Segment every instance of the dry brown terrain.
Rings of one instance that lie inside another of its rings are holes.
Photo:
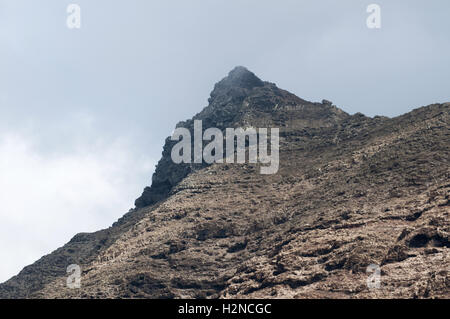
[[[280,127],[280,169],[276,175],[260,175],[259,164],[175,165],[170,160],[171,141],[166,140],[163,155],[153,178],[153,183],[136,202],[136,207],[108,229],[91,234],[78,234],[68,244],[27,267],[18,275],[0,286],[0,297],[13,298],[263,298],[450,298],[449,218],[450,172],[450,103],[429,105],[392,119],[384,117],[369,118],[361,114],[349,115],[326,101],[319,103],[307,102],[267,82],[262,82],[244,68],[237,68],[226,78],[217,84],[210,98],[210,105],[193,118],[203,120],[205,127]],[[66,267],[74,262],[82,266],[82,286],[79,290],[66,288]],[[381,266],[381,288],[368,290],[366,269],[371,263]],[[192,119],[178,125],[192,128]]]

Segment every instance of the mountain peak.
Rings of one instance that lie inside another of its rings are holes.
[[[242,66],[238,66],[229,72],[228,76],[223,79],[218,83],[216,84],[216,88],[234,88],[251,89],[255,87],[259,87],[264,85],[264,82],[260,79],[252,72],[246,68]]]
[[[338,298],[342,296],[354,298],[449,298],[446,276],[433,276],[448,271],[447,252],[450,224],[448,220],[448,164],[448,124],[450,104],[433,104],[392,119],[367,117],[357,114],[351,116],[335,107],[332,102],[311,103],[260,79],[243,67],[237,67],[215,86],[215,99],[193,118],[176,125],[187,129],[195,137],[194,120],[202,120],[202,128],[217,128],[223,131],[229,128],[278,128],[279,173],[273,175],[259,174],[258,164],[246,162],[239,166],[228,163],[174,163],[170,154],[177,141],[167,138],[151,184],[136,201],[136,209],[131,210],[109,228],[93,233],[79,233],[66,245],[43,257],[0,286],[0,298],[270,298]],[[393,289],[359,289],[363,284],[358,280],[375,261],[386,269],[383,279]],[[63,286],[67,281],[67,267],[73,263],[84,269],[81,289],[73,289]],[[430,269],[430,273],[424,275],[423,269]],[[398,131],[409,133],[399,137]]]

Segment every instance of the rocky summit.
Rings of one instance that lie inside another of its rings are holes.
[[[449,218],[450,172],[450,103],[426,105],[396,118],[372,117],[358,113],[351,116],[325,99],[320,103],[308,102],[259,78],[243,67],[237,67],[215,86],[209,99],[209,105],[191,119],[176,125],[193,130],[194,120],[202,120],[204,128],[262,127],[279,129],[279,171],[271,175],[260,174],[259,164],[189,163],[175,164],[171,159],[171,149],[175,142],[167,138],[151,184],[136,201],[136,207],[108,228],[94,233],[79,233],[67,244],[22,270],[18,275],[0,285],[0,298],[450,298]],[[67,287],[67,266],[77,263],[81,268],[81,287],[73,289]],[[372,283],[377,268],[379,277]]]

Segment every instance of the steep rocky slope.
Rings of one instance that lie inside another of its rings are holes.
[[[19,274],[0,286],[0,297],[87,298],[181,298],[185,297],[208,298],[371,298],[375,297],[416,298],[450,298],[449,214],[450,176],[450,103],[429,105],[392,119],[384,117],[369,118],[361,114],[349,115],[327,102],[311,103],[260,79],[244,68],[238,67],[216,85],[206,108],[192,119],[177,125],[192,129],[194,119],[203,119],[203,127],[280,127],[280,169],[276,175],[260,175],[259,164],[174,164],[170,159],[171,142],[168,138],[151,184],[136,202],[136,207],[108,229],[91,234],[78,234],[68,244],[27,267]],[[79,290],[66,288],[66,267],[73,262],[82,266],[82,286]],[[381,288],[368,290],[366,269],[371,263],[381,266]]]

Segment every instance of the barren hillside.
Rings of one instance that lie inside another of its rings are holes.
[[[192,129],[193,120],[202,119],[204,127],[280,127],[280,168],[276,175],[261,175],[258,164],[174,164],[169,157],[173,141],[167,140],[152,183],[136,202],[136,207],[109,228],[92,234],[78,234],[69,243],[24,269],[16,276],[0,285],[0,297],[7,298],[80,298],[372,298],[376,297],[415,298],[450,298],[449,214],[450,176],[450,103],[428,105],[396,118],[378,117],[370,118],[361,114],[349,115],[327,101],[311,103],[260,79],[244,68],[238,67],[215,86],[206,108],[192,119],[177,125]],[[76,263],[82,267],[81,289],[66,288],[66,266]],[[381,288],[368,290],[366,269],[371,263],[381,266]]]

